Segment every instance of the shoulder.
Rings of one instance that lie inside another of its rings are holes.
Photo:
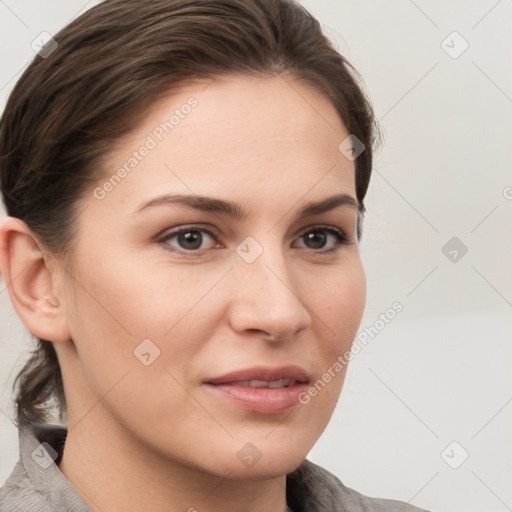
[[[0,512],[54,512],[59,511],[90,512],[90,508],[84,503],[59,469],[56,463],[60,458],[65,440],[67,429],[60,425],[36,423],[19,427],[19,459],[4,485],[0,490]]]
[[[304,510],[319,512],[335,512],[341,509],[347,512],[428,512],[404,502],[395,500],[369,497],[347,487],[334,475],[323,468],[306,459],[297,469],[287,476],[287,498],[292,509],[298,512]]]
[[[0,511],[5,512],[29,512],[33,511],[44,512],[52,512],[44,495],[38,490],[34,488],[23,466],[21,460],[19,460],[4,484],[0,489]]]

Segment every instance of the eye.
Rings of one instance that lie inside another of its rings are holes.
[[[338,250],[343,245],[348,245],[351,241],[351,237],[349,236],[343,231],[337,228],[330,226],[316,226],[316,227],[307,231],[300,236],[299,240],[304,238],[307,248],[316,250],[324,248],[330,236],[335,242],[328,248],[319,252],[324,253],[329,253]]]
[[[160,239],[161,243],[172,245],[170,241],[176,238],[177,249],[187,252],[203,251],[208,247],[202,247],[205,238],[204,234],[206,234],[206,238],[209,238],[215,241],[216,237],[211,231],[204,228],[201,228],[197,227],[183,227],[166,235]]]
[[[159,239],[159,243],[163,244],[166,249],[178,252],[184,252],[191,255],[198,254],[215,247],[219,247],[218,237],[211,230],[197,226],[189,226],[177,229],[165,235]],[[306,245],[305,249],[311,249],[318,253],[324,254],[333,252],[341,248],[341,246],[349,244],[352,240],[350,236],[340,229],[332,226],[315,226],[302,233],[298,240],[304,239]],[[333,243],[325,249],[328,244],[329,239],[333,240]],[[205,239],[211,241],[204,246]]]

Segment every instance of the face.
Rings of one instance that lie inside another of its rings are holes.
[[[355,165],[337,149],[348,133],[332,104],[319,92],[292,79],[231,77],[188,86],[178,93],[159,100],[134,132],[125,138],[105,162],[105,177],[78,204],[80,214],[72,274],[62,273],[70,291],[64,303],[71,340],[57,346],[67,393],[69,428],[82,428],[100,416],[138,446],[188,467],[234,478],[266,478],[291,471],[303,460],[328,423],[340,393],[345,370],[332,370],[339,356],[349,350],[361,320],[365,301],[365,279],[356,238]],[[303,209],[334,196],[343,196],[323,209]],[[175,196],[191,196],[192,204],[178,201]],[[307,392],[320,380],[316,393]]]

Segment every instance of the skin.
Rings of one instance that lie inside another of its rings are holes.
[[[341,371],[309,403],[278,414],[258,414],[211,395],[202,380],[258,365],[275,367],[292,364],[304,367],[313,383],[352,345],[364,310],[366,285],[356,237],[357,209],[344,205],[324,213],[299,219],[296,212],[307,203],[343,192],[355,198],[355,165],[337,149],[348,133],[333,105],[320,92],[293,79],[232,76],[186,87],[179,93],[159,99],[136,129],[105,160],[105,179],[112,175],[172,111],[194,96],[199,104],[118,184],[100,200],[93,195],[93,188],[80,201],[76,246],[65,262],[49,255],[22,221],[8,217],[0,229],[0,260],[15,310],[32,334],[53,341],[62,370],[68,406],[68,436],[60,469],[93,511],[121,511],[273,511],[284,512],[286,475],[301,463],[327,425],[340,394],[345,372]],[[200,212],[175,203],[155,206],[133,215],[140,204],[164,193],[196,194],[231,200],[245,208],[249,214],[243,221],[220,213]],[[214,230],[215,239],[203,232],[200,254],[177,237],[161,240],[180,225]],[[320,224],[340,228],[352,239],[337,247],[335,236],[325,231],[325,242],[314,245],[303,236]],[[250,235],[264,250],[251,264],[241,258],[235,248]],[[160,356],[146,367],[133,352],[145,338],[160,348]],[[250,441],[263,456],[252,468],[242,464],[236,453]],[[37,258],[36,244],[46,259]],[[331,254],[321,252],[336,246]]]

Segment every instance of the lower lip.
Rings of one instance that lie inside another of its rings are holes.
[[[221,398],[226,399],[246,410],[262,414],[278,414],[286,411],[299,403],[299,395],[307,389],[307,383],[298,383],[292,386],[279,388],[260,388],[248,386],[231,384],[205,384],[209,390]]]

